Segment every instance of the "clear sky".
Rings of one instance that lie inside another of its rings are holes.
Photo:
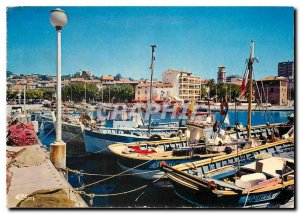
[[[254,66],[256,78],[272,75],[277,75],[277,63],[283,61],[294,60],[294,9],[290,7],[61,7],[68,14],[68,24],[63,28],[62,39],[62,66],[63,74],[71,74],[83,69],[91,70],[97,76],[120,73],[125,77],[131,77],[135,79],[150,78],[149,68],[151,59],[151,44],[157,44],[154,78],[161,79],[161,73],[168,68],[184,69],[204,78],[216,78],[218,65],[226,65],[227,75],[236,74],[242,75],[245,61],[249,54],[250,41],[255,39],[255,54],[259,59],[259,63]],[[56,75],[56,33],[49,21],[49,15],[52,7],[19,7],[7,9],[8,45],[8,55],[7,70],[17,73],[38,73],[52,75]]]

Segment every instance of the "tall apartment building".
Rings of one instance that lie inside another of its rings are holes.
[[[288,61],[286,62],[282,62],[278,63],[278,76],[286,77],[288,80],[288,99],[291,100],[293,99],[292,95],[294,90],[294,62],[292,61]]]
[[[162,79],[163,83],[171,84],[173,85],[174,95],[175,96],[181,99],[186,100],[200,100],[201,98],[201,78],[199,77],[192,76],[192,72],[182,71],[184,70],[167,69],[162,75]]]
[[[286,62],[282,62],[278,63],[278,76],[286,77],[287,78],[292,77],[293,79],[294,75],[294,62],[290,61]]]

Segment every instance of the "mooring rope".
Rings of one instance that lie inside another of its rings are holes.
[[[105,148],[95,152],[83,154],[73,155],[68,155],[67,153],[67,156],[72,157],[83,157],[92,155],[100,153],[109,148],[107,147]]]
[[[107,177],[114,176],[114,175],[107,174],[103,174],[89,173],[82,172],[78,170],[74,170],[69,168],[66,168],[65,170],[72,173],[80,175],[95,176],[103,177]],[[151,173],[160,171],[159,169],[157,170],[150,170],[145,172],[133,173],[123,174],[118,176],[118,177],[125,176],[129,176],[138,175]]]
[[[138,187],[134,189],[122,192],[107,194],[102,194],[86,193],[85,191],[81,191],[75,190],[76,193],[89,197],[90,199],[89,203],[91,207],[93,204],[93,198],[96,197],[110,197],[114,196],[123,195],[138,191],[139,190],[143,189],[155,183],[160,180],[166,176],[166,174],[164,174],[164,175],[157,179],[151,182],[150,184],[146,184],[142,186]]]
[[[149,160],[132,168],[129,169],[122,172],[106,178],[92,183],[85,185],[75,189],[76,190],[84,189],[85,188],[96,184],[101,183],[115,177],[117,177],[130,171],[141,166],[146,164],[153,160],[152,158],[151,160]]]
[[[64,142],[66,143],[74,139],[78,136],[82,134],[82,132],[79,133],[70,139],[69,139],[66,141]]]
[[[55,127],[49,131],[40,141],[42,142],[55,128]]]
[[[42,128],[41,125],[39,129],[44,129],[49,126],[52,125],[56,125],[53,123],[54,122],[50,123],[49,124],[45,126],[44,127],[44,124]]]

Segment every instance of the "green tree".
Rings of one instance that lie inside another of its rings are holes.
[[[216,94],[216,84],[214,79],[210,79],[208,82],[207,86],[209,87],[209,96],[210,98],[215,96]]]
[[[122,77],[120,73],[119,73],[113,78],[117,81],[119,81]]]
[[[135,91],[133,86],[128,84],[123,84],[125,85],[120,85],[108,86],[103,89],[103,94],[104,102],[131,102],[134,98]],[[102,97],[102,92],[100,89],[100,96],[98,97]]]
[[[206,98],[208,94],[207,95],[206,87],[201,87],[201,97],[202,99]]]
[[[53,95],[55,94],[55,90],[53,89],[46,89],[48,90],[44,90],[43,93],[43,99],[50,100],[52,100]]]
[[[77,83],[75,84],[70,84],[63,87],[62,92],[62,97],[63,101],[67,101],[70,100],[78,102],[84,100],[85,98],[85,93],[86,95],[86,101],[88,102],[94,100],[96,97],[98,92],[98,88],[93,84],[86,84],[86,85],[82,83]],[[86,91],[85,89],[86,87]]]
[[[10,89],[8,89],[6,95],[7,95],[7,99],[9,100],[13,99],[17,99],[18,97],[18,91],[13,91]]]

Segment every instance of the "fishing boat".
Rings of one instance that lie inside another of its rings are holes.
[[[235,154],[249,148],[256,148],[259,150],[261,147],[266,145],[272,147],[274,140],[272,137],[273,132],[269,131],[264,132],[260,126],[252,127],[253,132],[256,134],[257,139],[250,142],[245,139],[239,139],[227,140],[225,144],[223,139],[221,144],[216,144],[210,143],[209,139],[211,139],[214,134],[211,127],[207,124],[202,123],[201,127],[193,128],[191,129],[189,124],[186,133],[191,132],[194,136],[188,135],[190,138],[179,138],[149,142],[137,142],[125,144],[121,143],[110,145],[109,149],[120,167],[124,170],[127,170],[135,166],[142,165],[132,170],[138,177],[151,180],[161,177],[163,173],[159,171],[159,162],[164,161],[170,166],[174,166],[178,164],[186,163],[233,153]],[[283,134],[288,138],[293,135],[288,131]],[[237,135],[242,137],[243,130]],[[282,124],[277,126],[280,128]]]
[[[199,206],[220,207],[245,207],[265,204],[273,200],[278,199],[286,194],[290,195],[294,188],[294,164],[292,159],[277,157],[271,157],[267,154],[274,154],[285,149],[290,149],[295,146],[292,138],[287,140],[282,140],[272,144],[264,145],[258,147],[240,151],[238,155],[234,154],[225,155],[199,161],[182,164],[171,167],[162,161],[161,168],[166,174],[173,187],[176,194],[185,200],[191,203]],[[269,158],[261,160],[264,156]],[[289,166],[289,170],[284,166]]]
[[[126,109],[120,108],[115,109],[115,107],[111,109],[107,109],[109,115],[105,123],[106,123],[105,127],[94,127],[84,128],[84,139],[86,151],[92,153],[102,151],[103,154],[111,154],[108,148],[109,145],[114,144],[118,142],[127,143],[145,141],[154,141],[176,137],[179,133],[183,133],[186,128],[179,125],[179,123],[166,123],[162,124],[158,123],[152,123],[151,110],[149,114],[148,124],[146,125],[143,120],[142,115],[134,111],[128,113]],[[146,109],[152,110],[152,100],[153,79],[154,61],[155,59],[154,54],[154,50],[157,45],[152,45],[152,57],[150,69],[151,71],[150,100]]]
[[[178,126],[177,123],[172,124],[168,123],[163,123],[153,124],[150,126],[145,125],[141,115],[137,113],[130,114],[128,115],[126,111],[123,111],[123,115],[122,113],[115,116],[111,120],[110,116],[105,122],[105,127],[94,127],[96,126],[85,127],[83,130],[83,134],[86,152],[91,153],[103,150],[104,154],[110,154],[107,146],[118,143],[126,143],[146,141],[152,141],[166,139],[170,139],[176,137],[181,133],[182,133],[187,129],[184,127]],[[114,114],[114,111],[111,111],[111,114]]]
[[[289,122],[280,124],[268,124],[255,127],[251,126],[252,94],[252,81],[253,64],[255,60],[254,53],[254,43],[252,40],[250,56],[241,89],[243,95],[246,93],[246,82],[249,78],[248,103],[248,121],[246,129],[240,127],[236,124],[234,129],[225,131],[217,126],[218,132],[224,132],[224,135],[236,141],[242,139],[246,141],[250,144],[266,140],[272,141],[265,145],[253,146],[247,149],[241,150],[238,149],[231,154],[201,161],[192,162],[171,167],[164,163],[161,164],[162,169],[167,175],[173,186],[175,192],[184,199],[194,204],[201,205],[209,202],[214,205],[229,206],[233,207],[259,204],[271,201],[277,198],[286,191],[293,190],[294,181],[292,169],[288,177],[282,170],[287,163],[292,163],[292,160],[274,159],[269,159],[263,162],[253,160],[253,157],[263,152],[271,153],[283,151],[283,149],[294,147],[294,129],[293,122],[289,117]],[[264,166],[270,168],[273,174],[268,173],[268,171],[264,171]]]
[[[82,123],[87,117],[91,118],[86,114],[88,113],[73,112],[72,114],[64,114],[62,120],[62,130],[63,134],[62,136],[62,140],[67,143],[67,154],[81,154],[86,152],[85,147],[84,140],[82,132]],[[44,131],[47,134],[55,130],[55,124],[56,118],[54,112],[52,112],[51,116],[47,114],[43,114],[41,117],[42,124],[41,127]]]

